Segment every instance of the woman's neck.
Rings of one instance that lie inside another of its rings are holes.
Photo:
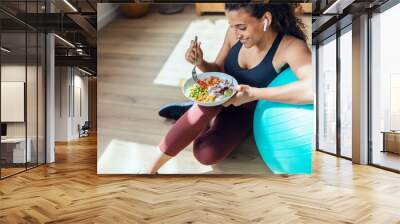
[[[270,30],[268,32],[264,32],[261,39],[260,40],[255,46],[259,51],[266,51],[264,50],[268,47],[271,47],[277,35],[277,32]]]

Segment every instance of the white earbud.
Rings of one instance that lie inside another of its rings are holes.
[[[263,27],[264,32],[267,31],[268,25],[268,19],[266,18],[264,18],[264,29]]]

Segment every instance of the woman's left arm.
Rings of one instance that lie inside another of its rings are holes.
[[[251,88],[250,92],[249,94],[256,100],[261,100],[261,99],[280,102],[292,104],[309,104],[313,103],[313,93],[312,82],[313,84],[312,75],[312,64],[311,53],[305,42],[298,39],[296,39],[290,42],[282,54],[284,55],[283,59],[290,67],[299,80],[289,84],[281,86],[276,87],[258,88]]]
[[[284,50],[283,55],[283,61],[288,64],[299,80],[286,85],[275,87],[258,88],[245,85],[239,85],[236,87],[237,95],[224,104],[224,106],[234,105],[235,106],[239,106],[245,103],[257,100],[266,100],[279,102],[293,104],[312,104],[314,99],[312,84],[313,83],[312,74],[311,53],[305,42],[297,39],[293,39]]]

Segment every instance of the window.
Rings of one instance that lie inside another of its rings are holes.
[[[323,44],[319,45],[318,50],[318,112],[318,116],[319,120],[318,125],[318,149],[324,151],[332,153],[336,153],[336,40],[334,36],[331,40]]]
[[[341,142],[340,151],[342,156],[350,158],[352,157],[352,35],[351,26],[350,29],[346,30],[340,37],[340,123],[340,144]]]
[[[371,97],[370,101],[371,107],[371,131],[372,150],[371,159],[373,164],[397,170],[400,170],[400,131],[400,105],[399,101],[400,91],[400,71],[399,60],[400,44],[399,46],[400,33],[393,27],[398,27],[398,21],[400,21],[400,6],[399,4],[379,14],[374,14],[371,20],[371,30],[372,28],[371,45]]]
[[[45,47],[46,42],[44,34],[34,28],[28,26],[5,13],[0,12],[0,16],[8,23],[0,23],[0,43],[1,47],[0,68],[1,69],[0,78],[1,85],[0,112],[4,115],[1,119],[2,133],[2,138],[0,146],[0,178],[4,178],[11,175],[18,173],[45,163],[45,65],[45,60],[46,56]],[[41,12],[41,6],[45,2],[37,1],[24,2],[20,1],[17,5],[22,12],[32,13]],[[0,2],[1,7],[13,8],[16,2]]]

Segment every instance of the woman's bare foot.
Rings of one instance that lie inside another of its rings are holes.
[[[156,157],[155,155],[153,162],[152,160],[150,164],[150,169],[148,173],[149,174],[157,174],[158,171],[161,167],[163,165],[172,158],[174,157],[170,156],[169,156],[165,154],[157,147],[157,149],[155,153],[157,153]]]

